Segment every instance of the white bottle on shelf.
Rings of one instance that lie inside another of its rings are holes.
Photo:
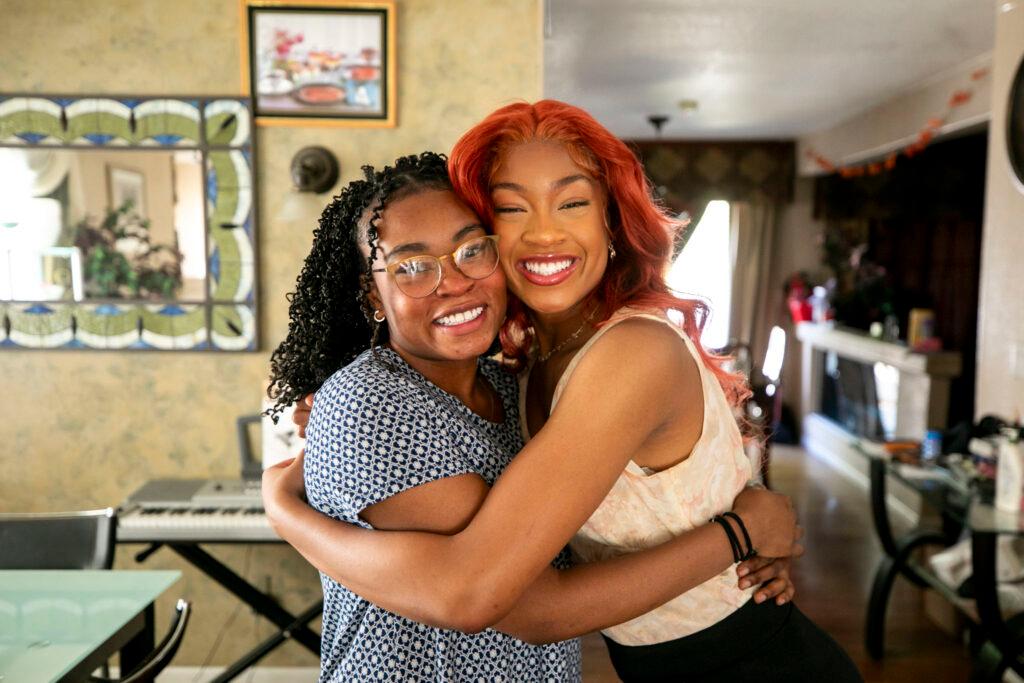
[[[1015,428],[1004,428],[998,442],[998,464],[996,484],[995,506],[1001,510],[1017,513],[1021,512],[1021,500],[1024,493],[1024,446],[1019,439],[1019,431]]]

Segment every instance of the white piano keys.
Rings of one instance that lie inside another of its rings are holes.
[[[123,541],[154,542],[177,541],[219,542],[281,541],[279,537],[273,532],[262,509],[252,508],[180,507],[145,507],[126,510],[118,517],[118,540]]]

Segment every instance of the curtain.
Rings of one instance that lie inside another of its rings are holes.
[[[685,247],[697,226],[700,222],[707,208],[708,204],[711,200],[705,199],[694,200],[678,215],[687,217],[688,222],[683,226],[675,237],[673,245],[672,259],[673,263]]]
[[[760,366],[767,346],[767,328],[770,322],[768,312],[770,263],[778,213],[775,204],[761,201],[741,201],[730,204],[730,241],[733,271],[729,334],[730,338],[749,345],[755,366]]]

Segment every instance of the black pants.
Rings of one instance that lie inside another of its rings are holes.
[[[770,600],[757,605],[752,599],[732,615],[705,630],[677,640],[645,646],[623,646],[605,637],[612,662],[619,677],[627,683],[660,682],[741,683],[748,680],[754,683],[797,683],[804,682],[851,683],[861,682],[862,678],[850,658],[834,640],[790,603],[780,607]]]

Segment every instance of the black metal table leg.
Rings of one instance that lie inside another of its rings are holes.
[[[218,676],[211,681],[211,683],[225,683],[232,680],[286,640],[292,637],[294,630],[303,627],[316,618],[322,613],[322,600],[309,608],[295,619],[288,627],[266,639],[255,648],[234,663]]]
[[[135,670],[154,649],[155,645],[154,605],[150,603],[144,610],[144,627],[120,648],[120,669],[123,676]]]
[[[975,591],[975,601],[982,627],[988,639],[980,649],[972,665],[971,681],[1000,681],[1007,666],[1007,653],[1013,652],[1013,645],[999,606],[996,579],[996,549],[998,534],[976,530],[972,535],[972,574]]]
[[[320,637],[305,625],[312,617],[297,627],[291,628],[297,618],[215,558],[197,546],[167,543],[173,550],[237,597],[252,607],[255,611],[269,620],[282,630],[290,629],[291,638],[300,643],[316,656],[320,657]],[[316,609],[322,609],[322,602]]]
[[[884,636],[887,605],[891,590],[898,568],[890,557],[886,556],[882,558],[876,571],[875,577],[869,599],[866,619],[865,642],[866,650],[873,659],[878,660],[884,656]]]
[[[942,534],[924,530],[913,532],[896,541],[896,552],[891,556],[887,555],[882,558],[877,569],[869,598],[865,634],[865,645],[870,656],[877,660],[884,656],[884,637],[887,606],[895,578],[901,574],[920,588],[927,588],[929,584],[909,562],[912,552],[925,545],[944,544],[945,538]]]
[[[946,545],[946,535],[928,530],[915,530],[898,539],[894,537],[886,503],[886,464],[880,459],[873,457],[870,461],[870,494],[873,522],[885,555],[879,562],[869,599],[865,628],[865,646],[870,656],[877,660],[884,656],[884,638],[887,607],[893,584],[897,575],[902,575],[919,587],[928,587],[928,583],[909,562],[913,552],[924,545]]]
[[[890,557],[895,556],[898,552],[892,531],[886,503],[886,472],[885,463],[879,458],[871,458],[869,462],[870,494],[872,516],[877,535],[884,552]]]

